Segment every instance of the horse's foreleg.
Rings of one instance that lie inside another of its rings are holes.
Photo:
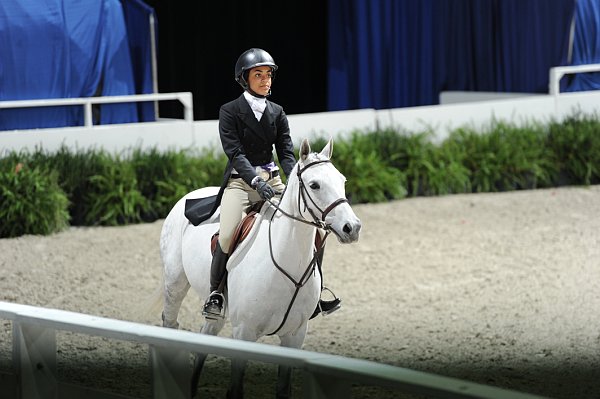
[[[292,375],[292,368],[288,366],[280,365],[278,368],[278,378],[276,388],[276,399],[287,399],[291,398],[292,387],[291,383]]]
[[[207,357],[207,354],[200,353],[196,353],[195,356],[192,376],[191,379],[191,397],[194,398],[197,393],[199,380],[202,369],[205,361]]]
[[[231,360],[231,373],[230,386],[226,396],[229,398],[243,398],[243,381],[247,363],[247,359],[235,358]],[[242,324],[233,326],[232,336],[235,339],[252,342],[256,342],[258,338],[255,330],[242,322]]]
[[[278,372],[278,378],[276,388],[276,399],[286,399],[291,398],[292,390],[292,368],[289,366],[279,365]],[[302,347],[307,330],[307,325],[306,325],[294,334],[285,335],[280,337],[281,342],[281,346],[289,347],[299,349]]]
[[[199,380],[203,366],[207,357],[207,354],[201,353],[196,353],[195,356],[193,369],[191,381],[191,398],[195,397],[198,387]],[[199,333],[217,336],[224,326],[225,322],[224,318],[221,320],[209,321],[205,322]]]
[[[230,386],[227,392],[227,399],[241,399],[244,397],[243,386],[243,381],[245,373],[247,363],[247,359],[232,359],[231,374]]]

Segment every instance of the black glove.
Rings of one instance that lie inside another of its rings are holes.
[[[258,193],[263,200],[268,200],[272,198],[275,194],[275,193],[272,187],[266,182],[261,178],[260,177],[256,180],[255,184],[255,188]]]

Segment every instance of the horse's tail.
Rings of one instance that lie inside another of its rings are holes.
[[[160,283],[153,292],[134,305],[132,316],[134,319],[145,320],[149,319],[152,320],[160,320],[160,312],[162,311],[164,283],[164,277],[161,272]]]
[[[145,315],[149,316],[153,316],[158,314],[162,310],[163,302],[164,280],[163,274],[161,272],[160,284],[156,288],[152,294],[143,302],[143,311]]]

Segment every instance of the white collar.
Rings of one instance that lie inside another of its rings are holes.
[[[257,120],[261,121],[260,120],[264,111],[266,107],[266,98],[259,98],[252,95],[247,91],[244,91],[243,95],[250,106]]]

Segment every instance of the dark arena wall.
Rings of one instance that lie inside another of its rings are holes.
[[[145,0],[155,10],[158,22],[158,58],[159,92],[191,91],[194,96],[194,115],[196,120],[217,119],[220,106],[241,94],[241,89],[234,79],[234,65],[239,55],[248,48],[257,47],[265,49],[272,55],[279,67],[273,87],[271,100],[282,105],[288,114],[326,111],[327,43],[327,2],[315,0],[299,2],[277,1],[255,2],[230,1],[218,2],[176,2],[161,0]],[[179,104],[161,103],[160,117],[175,117],[180,110]]]

